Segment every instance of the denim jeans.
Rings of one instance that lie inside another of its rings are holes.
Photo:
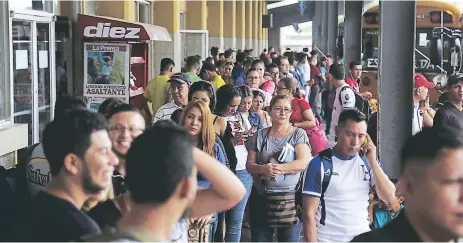
[[[300,240],[302,225],[300,221],[296,224],[290,227],[276,228],[269,227],[267,220],[266,200],[265,196],[259,195],[254,188],[249,199],[250,207],[251,238],[252,242],[272,242],[274,237],[275,230],[276,230],[278,242],[299,242]]]
[[[233,208],[226,212],[225,219],[226,223],[225,242],[240,242],[241,235],[242,223],[246,206],[252,187],[253,183],[253,179],[252,175],[245,170],[236,171],[236,175],[241,181],[244,185],[246,189],[246,194],[242,200]]]

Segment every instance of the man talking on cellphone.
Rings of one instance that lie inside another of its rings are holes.
[[[356,109],[348,109],[341,112],[338,124],[335,129],[338,140],[336,146],[323,151],[311,161],[306,171],[303,187],[303,229],[305,240],[311,242],[348,242],[358,235],[370,231],[369,215],[368,211],[369,201],[369,192],[371,188],[375,189],[380,199],[387,203],[395,199],[395,186],[383,171],[376,155],[376,148],[367,133],[367,127],[366,116]]]

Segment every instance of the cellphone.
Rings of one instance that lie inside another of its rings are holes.
[[[364,146],[368,145],[368,138],[366,137],[363,143],[363,147]]]

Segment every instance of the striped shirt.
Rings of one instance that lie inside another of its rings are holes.
[[[166,104],[160,107],[158,111],[157,111],[153,120],[153,123],[155,123],[160,120],[166,120],[170,119],[173,112],[181,107],[175,104],[173,100],[172,102]]]

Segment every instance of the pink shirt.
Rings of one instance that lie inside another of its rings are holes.
[[[276,87],[275,83],[272,81],[270,80],[268,81],[263,84],[262,84],[260,88],[264,91],[271,94],[274,94]]]

